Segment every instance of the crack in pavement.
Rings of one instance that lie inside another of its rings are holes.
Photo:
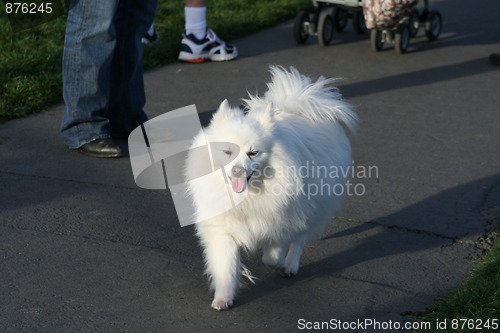
[[[36,178],[48,180],[54,180],[73,183],[88,185],[96,185],[115,188],[121,189],[134,190],[142,190],[141,188],[137,187],[122,186],[114,184],[104,183],[100,183],[88,181],[84,181],[72,179],[55,177],[53,176],[49,176],[30,174],[21,173],[9,171],[4,171],[0,170],[0,174],[4,174],[9,175],[25,177]]]
[[[390,225],[384,224],[375,220],[366,221],[350,218],[339,216],[337,216],[334,218],[358,224],[366,224],[378,226],[386,229],[397,230],[417,234],[425,235],[442,239],[448,240],[453,244],[457,243],[462,244],[474,245],[475,242],[467,240],[460,239],[460,237],[454,237],[445,235],[431,231],[394,225]]]

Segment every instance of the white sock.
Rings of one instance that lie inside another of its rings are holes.
[[[186,35],[193,34],[198,39],[203,39],[205,36],[207,24],[206,21],[206,7],[185,7],[185,25]]]
[[[149,36],[153,36],[154,34],[154,29],[155,31],[154,27],[154,24],[152,24],[147,33]]]

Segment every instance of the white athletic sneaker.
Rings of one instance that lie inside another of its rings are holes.
[[[195,63],[203,62],[207,60],[216,61],[226,61],[234,59],[238,56],[237,48],[235,46],[227,44],[218,37],[212,29],[208,28],[205,37],[201,40],[197,39],[193,34],[184,35],[181,44],[181,48],[178,59],[184,61]]]
[[[141,42],[145,45],[150,44],[159,40],[160,38],[160,36],[158,32],[154,29],[151,35],[149,31],[142,37]]]

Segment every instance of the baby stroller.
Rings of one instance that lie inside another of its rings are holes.
[[[293,31],[295,41],[299,44],[304,44],[310,35],[317,35],[319,44],[323,46],[329,45],[333,38],[334,31],[340,32],[344,30],[351,18],[354,30],[359,34],[363,34],[367,30],[363,13],[362,0],[325,0],[319,1],[313,0],[314,12],[310,13],[306,12],[299,12],[295,19]]]
[[[366,28],[371,29],[370,36],[370,42],[372,50],[376,52],[380,51],[386,43],[394,44],[396,52],[400,54],[405,54],[409,46],[410,37],[416,37],[420,26],[424,26],[426,35],[429,41],[433,41],[438,38],[442,28],[442,19],[441,14],[437,11],[428,11],[428,0],[424,0],[424,8],[421,14],[416,7],[418,0],[365,0],[363,3],[363,10],[366,21]]]
[[[312,0],[315,9],[313,13],[301,12],[296,16],[293,29],[294,40],[299,44],[304,44],[310,35],[317,35],[319,44],[323,46],[329,45],[333,38],[334,31],[342,32],[351,18],[354,30],[359,34],[363,34],[367,29],[371,29],[370,34],[370,42],[372,50],[379,51],[387,44],[394,44],[396,52],[402,54],[406,52],[409,46],[410,37],[415,37],[419,30],[420,26],[424,26],[426,35],[429,41],[434,41],[439,37],[442,27],[442,18],[439,11],[428,11],[428,0],[424,0],[424,8],[421,13],[416,7],[418,0],[324,0],[320,1]]]

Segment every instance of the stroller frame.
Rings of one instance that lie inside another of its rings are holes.
[[[295,41],[299,44],[305,44],[309,36],[316,35],[320,45],[325,46],[329,45],[333,39],[334,31],[340,32],[344,30],[347,25],[349,19],[351,19],[354,30],[359,34],[364,34],[367,29],[366,25],[364,11],[368,9],[368,0],[313,0],[314,11],[310,13],[306,12],[299,12],[296,17],[294,23],[293,34]],[[415,0],[412,6],[409,16],[403,18],[397,25],[390,27],[381,25],[370,29],[370,41],[371,49],[376,52],[381,51],[385,44],[390,44],[394,45],[396,52],[400,54],[406,53],[409,46],[410,39],[416,36],[421,26],[425,28],[425,33],[429,41],[435,41],[439,36],[442,29],[442,15],[437,11],[429,11],[428,6],[428,0],[424,0],[424,7],[421,12],[416,8],[419,0]]]

